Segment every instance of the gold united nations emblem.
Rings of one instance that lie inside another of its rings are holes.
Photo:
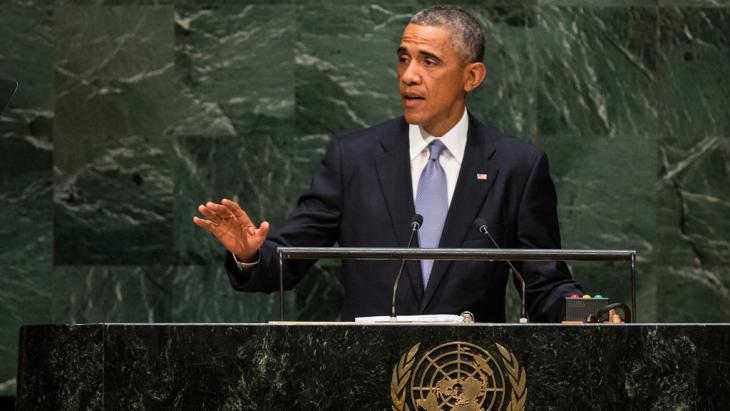
[[[521,368],[516,357],[502,345],[495,344],[497,355],[475,344],[458,341],[443,344],[431,349],[418,357],[420,343],[415,345],[407,352],[403,354],[393,368],[390,388],[393,411],[408,411],[415,410],[436,411],[451,410],[455,411],[490,410],[524,410],[527,396],[525,368]]]

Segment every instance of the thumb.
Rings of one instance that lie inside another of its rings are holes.
[[[256,237],[262,244],[270,230],[270,225],[267,221],[263,221],[258,229],[257,229],[256,233]]]

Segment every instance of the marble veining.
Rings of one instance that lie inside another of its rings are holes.
[[[390,409],[389,387],[393,366],[404,352],[419,342],[423,352],[445,342],[462,341],[474,343],[489,351],[500,344],[513,353],[526,373],[529,408],[573,410],[607,406],[613,409],[719,409],[728,402],[730,363],[728,326],[701,325],[571,326],[510,325],[438,326],[288,325],[154,325],[101,324],[81,326],[46,326],[24,327],[22,333],[19,409],[71,409],[75,407],[165,409],[178,407],[212,409]],[[67,363],[53,362],[58,350],[29,355],[43,344],[60,347],[74,347],[73,352],[89,352],[70,368]],[[34,395],[49,386],[71,394],[66,398]],[[93,356],[103,349],[103,359]]]
[[[22,324],[106,322],[257,322],[278,318],[278,295],[236,293],[230,289],[221,266],[222,251],[208,235],[190,224],[197,203],[228,196],[243,203],[254,219],[280,224],[309,180],[330,138],[398,116],[395,50],[403,27],[411,14],[430,3],[420,0],[374,3],[310,0],[225,1],[187,0],[0,0],[0,77],[16,78],[21,86],[0,123],[0,395],[13,395],[17,379],[18,327]],[[564,248],[631,248],[639,251],[639,321],[726,322],[730,319],[730,190],[730,132],[728,67],[730,2],[726,0],[459,0],[485,27],[487,80],[469,99],[470,111],[481,120],[546,150],[557,191]],[[692,353],[693,339],[669,344],[661,330],[657,337],[641,337],[664,354],[651,359],[652,368],[610,364],[628,388],[608,394],[612,399],[645,398],[658,408],[706,408],[691,386],[711,379],[715,362],[688,363],[685,373],[664,378],[655,370]],[[339,264],[322,260],[295,291],[285,293],[286,319],[336,320],[343,297]],[[273,373],[277,388],[288,381],[275,364],[293,362],[278,351],[264,351],[254,375],[242,374],[228,394],[210,408],[235,408],[275,391],[252,383],[252,378]],[[628,268],[618,264],[571,264],[574,275],[591,291],[628,301]],[[327,386],[298,387],[302,408],[328,403],[320,395]],[[191,401],[183,388],[168,394],[162,384],[156,388],[176,405]],[[332,343],[320,348],[315,337],[305,345],[318,355],[333,355]],[[384,368],[374,367],[355,375],[365,381],[383,377]],[[654,377],[657,387],[682,387],[669,397],[641,382]],[[338,341],[350,350],[363,349],[348,330]],[[518,296],[510,286],[507,313],[516,320]],[[554,354],[562,347],[537,338],[530,344]],[[270,347],[282,346],[280,337],[257,331]],[[359,386],[351,394],[357,397],[372,387]],[[76,396],[79,402],[102,400]],[[554,357],[567,367],[572,360]],[[689,380],[686,391],[678,379]],[[383,336],[370,336],[384,345]]]

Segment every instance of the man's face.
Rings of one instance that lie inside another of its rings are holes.
[[[398,51],[398,78],[405,119],[408,123],[422,126],[432,135],[441,136],[457,123],[462,116],[465,104],[466,86],[469,75],[463,54],[450,43],[450,31],[446,28],[409,24],[405,28]]]

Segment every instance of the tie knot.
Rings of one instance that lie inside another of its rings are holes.
[[[433,140],[429,145],[429,160],[438,160],[439,157],[442,153],[445,148],[445,145],[441,141],[437,139],[438,140]]]

